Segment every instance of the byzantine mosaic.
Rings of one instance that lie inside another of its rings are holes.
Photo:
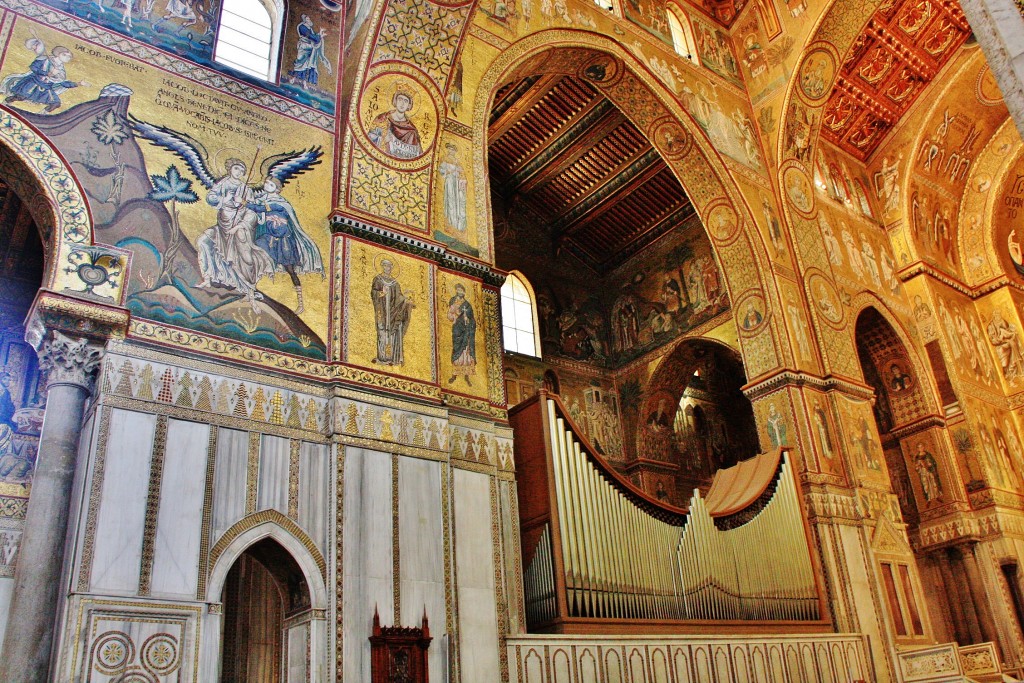
[[[510,471],[514,469],[512,432],[511,428],[499,426],[492,423],[455,416],[450,417],[451,432],[450,452],[453,460],[487,464],[494,466],[503,471]]]
[[[8,9],[36,21],[102,46],[130,58],[171,72],[207,86],[224,91],[256,104],[328,131],[334,131],[334,118],[314,108],[301,105],[229,77],[216,71],[187,61],[146,44],[141,43],[72,16],[67,15],[36,3],[23,0],[0,0],[0,8]]]
[[[100,384],[104,402],[138,408],[143,403],[183,419],[198,419],[218,424],[268,433],[322,441],[333,432],[344,442],[379,447],[382,441],[389,450],[440,460],[446,459],[452,444],[447,410],[341,389],[332,397],[310,385],[304,392],[300,383],[283,386],[260,381],[250,372],[245,378],[214,374],[194,367],[182,367],[158,360],[134,358],[123,352],[111,352],[106,358]],[[491,463],[511,463],[511,432],[484,422],[472,421],[459,437],[461,457]]]

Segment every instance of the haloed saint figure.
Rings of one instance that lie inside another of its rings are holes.
[[[372,127],[368,132],[369,138],[378,149],[397,159],[412,159],[421,156],[423,152],[420,133],[411,117],[414,107],[414,100],[412,94],[404,90],[397,90],[393,96],[391,110],[383,113],[373,119]]]
[[[384,258],[380,264],[381,270],[373,279],[371,285],[371,297],[373,306],[377,338],[377,353],[372,363],[384,365],[402,365],[404,361],[404,337],[408,328],[412,310],[415,305],[410,292],[404,291],[394,272],[394,263]]]
[[[449,384],[454,383],[459,375],[463,376],[467,385],[472,386],[471,375],[475,374],[477,362],[475,348],[476,324],[474,311],[472,306],[466,298],[466,290],[462,284],[455,284],[455,295],[450,299],[447,315],[448,320],[452,323],[452,356],[453,373],[449,380]]]

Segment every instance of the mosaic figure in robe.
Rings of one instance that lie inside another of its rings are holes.
[[[280,194],[283,183],[274,176],[267,176],[261,191],[257,192],[248,207],[257,214],[258,220],[255,235],[255,243],[269,255],[277,271],[283,271],[287,273],[295,290],[297,299],[296,314],[304,313],[303,291],[298,274],[317,273],[324,277],[324,267],[321,254],[318,247],[303,229],[291,203]]]
[[[469,376],[475,374],[477,362],[475,344],[477,325],[473,308],[467,299],[465,287],[461,284],[455,284],[455,295],[449,301],[447,317],[452,324],[452,352],[451,359],[453,367],[453,373],[449,380],[449,384],[453,384],[459,375],[463,376],[467,385],[473,386]]]
[[[373,307],[377,337],[377,353],[372,363],[384,365],[404,365],[404,338],[409,326],[412,310],[415,306],[410,292],[404,291],[401,284],[393,273],[394,265],[392,261],[384,258],[380,264],[381,271],[375,275],[371,283],[371,299]]]
[[[368,135],[372,143],[382,151],[397,159],[413,159],[420,156],[423,152],[419,130],[410,118],[414,103],[412,95],[406,91],[397,90],[392,99],[392,109],[375,117]]]
[[[34,37],[27,40],[25,46],[37,55],[30,67],[30,72],[10,75],[0,81],[0,93],[6,95],[4,102],[8,104],[22,101],[44,105],[43,113],[50,113],[62,106],[60,95],[65,91],[76,87],[89,85],[84,81],[72,81],[67,78],[66,66],[72,59],[72,53],[68,48],[61,46],[54,47],[51,53],[47,56],[45,45],[42,40]]]
[[[322,66],[328,73],[332,73],[332,67],[325,53],[325,44],[326,29],[315,30],[313,21],[307,14],[303,14],[297,30],[299,36],[296,46],[296,57],[288,74],[288,80],[306,90],[317,87],[319,80],[319,71]]]
[[[171,152],[185,162],[195,177],[207,190],[206,203],[217,209],[216,223],[205,230],[196,241],[198,264],[202,280],[196,287],[206,289],[218,286],[237,291],[248,299],[254,310],[258,310],[256,301],[264,299],[256,286],[262,278],[283,270],[293,277],[297,298],[296,310],[301,312],[303,305],[301,287],[296,282],[298,273],[323,272],[319,251],[303,231],[291,206],[279,193],[289,181],[319,164],[323,151],[318,147],[271,156],[262,162],[263,189],[258,193],[249,185],[260,150],[256,152],[251,165],[237,158],[229,159],[225,165],[226,174],[218,179],[213,176],[207,164],[208,155],[202,144],[184,133],[132,118],[131,125],[137,136]]]

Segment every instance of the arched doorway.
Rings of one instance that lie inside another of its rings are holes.
[[[934,415],[936,409],[929,378],[887,318],[878,310],[868,306],[857,318],[855,329],[856,347],[865,382],[876,392],[873,408],[884,463],[875,466],[886,471],[909,536],[916,534],[919,526],[956,501],[952,460],[944,428]],[[901,552],[875,551],[877,568],[893,634],[898,645],[909,645],[929,639],[929,617],[937,632],[934,638],[956,640],[961,646],[996,639],[992,610],[988,603],[973,542],[914,553],[909,545]],[[915,577],[919,573],[931,589],[924,593]],[[871,438],[866,427],[859,430],[863,438]]]
[[[45,384],[34,349],[25,340],[25,319],[42,282],[46,263],[40,233],[26,204],[4,177],[0,175],[0,488],[7,499],[28,499],[34,474],[45,401]],[[0,577],[0,582],[13,582],[13,570],[17,561],[24,515],[24,506],[21,515],[0,531]],[[4,637],[7,614],[6,606],[0,613],[0,643]]]
[[[747,380],[742,362],[736,352],[719,343],[703,339],[685,339],[661,362],[648,387],[636,427],[636,461],[628,469],[646,490],[677,505],[686,503],[695,488],[707,489],[716,471],[755,456],[760,450],[753,407],[741,390]],[[667,465],[668,471],[660,472]]]
[[[306,680],[306,665],[310,636],[309,622],[312,614],[310,592],[305,576],[295,559],[275,539],[267,538],[252,545],[241,554],[228,572],[222,595],[223,613],[221,683],[276,683],[292,679],[291,674],[298,668],[302,673],[301,680]]]

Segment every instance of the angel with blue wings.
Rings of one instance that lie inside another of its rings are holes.
[[[217,209],[216,225],[209,227],[196,241],[201,282],[195,286],[202,288],[220,286],[236,290],[246,296],[255,310],[257,300],[264,298],[255,286],[265,276],[272,276],[278,271],[287,272],[297,292],[296,314],[304,311],[301,283],[297,275],[314,272],[324,274],[323,261],[318,247],[303,230],[292,206],[280,193],[286,183],[320,163],[322,152],[320,146],[273,156],[260,164],[264,181],[260,190],[251,186],[252,168],[238,158],[227,159],[224,168],[226,174],[216,179],[208,168],[206,150],[199,142],[182,133],[132,118],[131,123],[136,135],[173,153],[186,163],[196,178],[207,190],[206,202]]]

